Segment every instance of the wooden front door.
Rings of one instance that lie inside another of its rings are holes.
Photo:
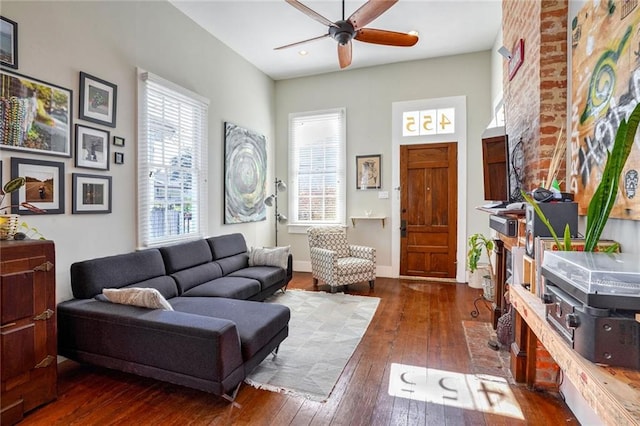
[[[411,145],[400,146],[401,224],[401,248],[400,275],[445,278],[455,278],[456,274],[457,208],[457,143],[446,143]]]

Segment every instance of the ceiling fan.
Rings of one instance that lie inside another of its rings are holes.
[[[332,22],[297,0],[285,0],[285,1],[311,18],[327,26],[328,30],[327,34],[309,39],[275,48],[277,50],[288,48],[327,37],[331,37],[338,42],[338,56],[340,68],[347,68],[352,62],[352,39],[363,42],[383,45],[409,47],[415,45],[419,36],[410,34],[378,29],[363,28],[395,4],[399,0],[370,0],[353,13],[349,18],[345,20],[345,0],[342,1],[342,20]]]

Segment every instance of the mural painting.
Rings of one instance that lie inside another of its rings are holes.
[[[640,10],[637,0],[623,1],[591,1],[584,6],[572,22],[572,75],[571,152],[570,191],[575,193],[580,215],[585,215],[590,200],[601,178],[608,154],[614,143],[615,135],[621,121],[626,118],[640,100]],[[640,140],[637,135],[636,141],[623,172],[617,201],[610,217],[626,219],[640,220],[640,197],[637,193],[638,175],[640,168]]]

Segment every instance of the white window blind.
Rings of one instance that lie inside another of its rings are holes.
[[[346,187],[345,183],[346,155],[346,113],[344,108],[330,110],[290,114],[289,119],[289,190],[290,225],[337,224],[345,224],[346,203],[345,199]]]
[[[138,117],[138,233],[140,247],[149,247],[206,236],[207,214],[207,132],[208,100],[181,87],[150,73],[139,70]]]

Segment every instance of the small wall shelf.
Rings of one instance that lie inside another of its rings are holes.
[[[386,216],[351,216],[350,218],[352,222],[353,227],[357,226],[356,225],[356,221],[359,220],[379,220],[383,223],[382,224],[383,229],[385,225]]]

